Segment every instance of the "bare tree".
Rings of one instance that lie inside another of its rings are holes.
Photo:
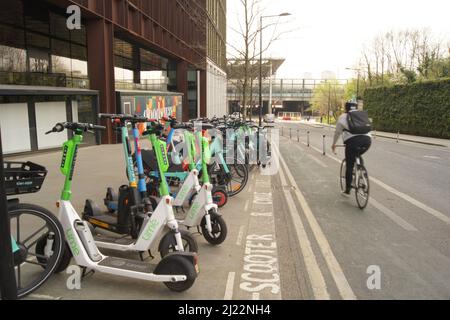
[[[443,51],[442,41],[434,39],[433,34],[427,29],[422,30],[413,30],[391,31],[376,37],[372,42],[365,46],[362,52],[362,69],[366,71],[367,79],[370,86],[381,82],[382,84],[387,80],[395,82],[414,82],[419,77],[425,79],[432,79],[441,77],[447,75],[446,71],[445,60],[443,65],[443,61],[450,56],[450,52]]]
[[[259,18],[263,13],[262,0],[239,0],[241,10],[239,10],[239,27],[230,29],[240,37],[239,43],[228,43],[229,49],[228,56],[232,58],[233,62],[231,66],[234,72],[232,72],[234,77],[240,77],[240,81],[235,82],[243,87],[240,91],[242,93],[242,102],[244,117],[247,118],[247,109],[248,105],[252,106],[253,100],[253,85],[258,74],[257,70],[258,62],[257,60],[260,54],[264,54],[274,42],[280,39],[285,34],[293,31],[280,31],[277,29],[278,21],[263,26],[259,26]],[[270,28],[274,29],[273,30],[269,39],[267,38],[261,49],[258,45],[260,33]],[[242,71],[235,71],[240,68]]]

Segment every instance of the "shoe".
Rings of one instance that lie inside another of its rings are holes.
[[[350,196],[350,192],[352,191],[343,191],[342,190],[341,195],[347,198],[351,197]]]

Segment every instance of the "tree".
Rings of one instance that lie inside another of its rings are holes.
[[[445,51],[441,40],[435,38],[427,28],[422,30],[410,30],[392,31],[379,35],[370,43],[365,46],[362,53],[362,58],[360,61],[360,66],[365,72],[368,86],[393,84],[411,83],[422,80],[428,80],[437,79],[448,76],[448,62],[450,54],[448,46]]]
[[[235,85],[241,87],[236,90],[242,94],[241,99],[244,117],[247,118],[247,107],[253,105],[253,84],[259,75],[259,55],[267,52],[271,45],[285,34],[292,31],[282,31],[278,30],[279,21],[267,24],[263,26],[259,26],[259,18],[263,15],[262,0],[238,0],[241,8],[239,16],[239,28],[230,28],[239,38],[238,43],[228,43],[229,50],[227,54],[233,62],[228,66],[234,70],[241,69],[238,73],[233,76],[239,80],[235,82]],[[258,41],[261,33],[268,29],[273,29],[270,37],[266,39],[262,47],[259,47]]]
[[[344,86],[336,80],[328,80],[323,83],[318,85],[314,90],[312,102],[312,110],[318,112],[323,115],[329,115],[329,114],[335,118],[339,115],[345,100],[345,95]]]

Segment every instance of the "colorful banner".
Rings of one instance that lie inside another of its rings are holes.
[[[170,116],[177,117],[177,110],[181,111],[181,96],[137,96],[135,98],[136,114],[145,116],[151,119],[159,119]]]

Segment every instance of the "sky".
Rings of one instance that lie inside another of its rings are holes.
[[[303,78],[306,72],[314,78],[320,79],[323,71],[331,71],[339,78],[344,79],[354,77],[354,71],[349,71],[345,69],[357,66],[364,44],[370,43],[378,34],[382,34],[392,30],[417,29],[428,28],[437,38],[450,40],[450,0],[294,0],[263,0],[263,15],[274,15],[284,12],[290,12],[292,16],[279,19],[283,24],[279,26],[280,30],[292,30],[280,40],[273,43],[266,57],[286,58],[285,62],[277,72],[277,78]],[[242,41],[242,37],[237,35],[232,29],[238,29],[238,20],[243,18],[241,0],[227,0],[227,17],[228,29],[227,42],[238,46]],[[265,30],[263,35],[270,37],[271,31]],[[269,19],[264,19],[265,23],[270,23]]]

